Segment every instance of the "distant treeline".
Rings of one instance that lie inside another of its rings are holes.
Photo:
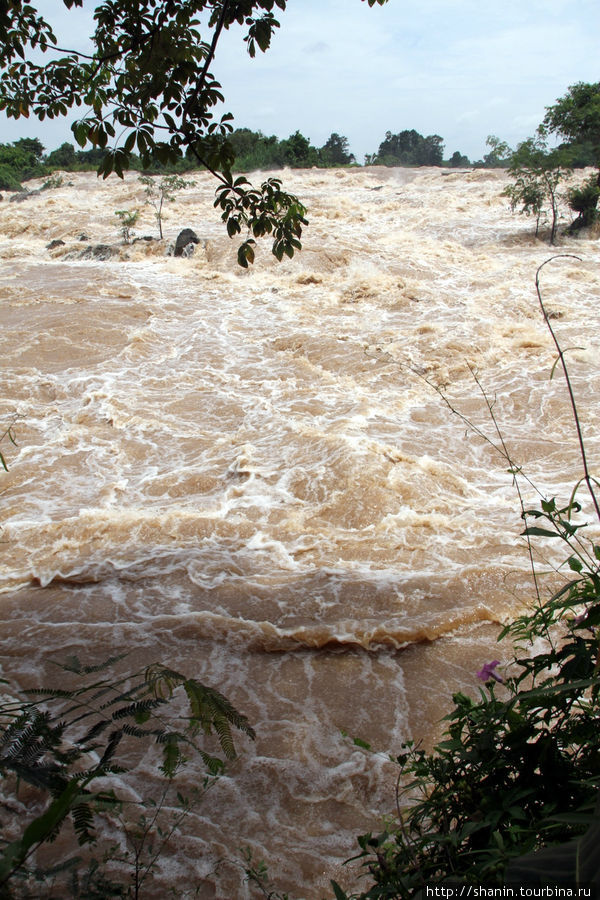
[[[309,139],[298,131],[283,140],[246,128],[240,128],[233,131],[227,139],[235,155],[234,171],[248,172],[259,169],[334,167],[359,165],[350,151],[348,138],[333,132],[322,147],[314,147]],[[364,165],[403,166],[429,166],[497,168],[510,166],[513,151],[503,141],[491,135],[486,141],[489,151],[481,160],[472,162],[458,150],[445,160],[443,139],[438,135],[423,136],[413,129],[397,133],[387,132],[376,153],[366,155]],[[0,190],[20,190],[24,180],[49,175],[56,170],[69,171],[96,170],[104,157],[104,149],[76,150],[73,144],[66,142],[48,154],[38,138],[22,138],[9,144],[0,144]],[[595,164],[592,147],[584,144],[564,145],[571,166],[582,167]],[[150,168],[150,173],[187,171],[197,168],[197,162],[185,157],[175,165]],[[142,170],[142,165],[135,155],[132,160],[132,168]]]

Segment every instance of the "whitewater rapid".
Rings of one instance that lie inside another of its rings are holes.
[[[532,221],[509,213],[504,172],[370,169],[283,172],[284,184],[306,203],[309,222],[300,254],[278,265],[264,244],[249,272],[236,267],[236,252],[213,208],[214,182],[201,172],[165,211],[167,244],[186,226],[201,239],[190,259],[172,258],[158,240],[121,245],[116,210],[139,208],[138,235],[157,236],[156,224],[135,173],[103,183],[90,173],[64,173],[65,184],[19,203],[0,202],[0,292],[2,380],[0,423],[13,422],[17,445],[1,444],[10,471],[1,474],[3,549],[0,570],[4,675],[25,686],[48,677],[49,661],[74,653],[97,663],[115,650],[129,650],[131,666],[159,660],[219,687],[252,721],[258,740],[239,740],[240,757],[193,821],[163,876],[184,889],[202,877],[204,897],[246,897],[238,847],[249,844],[279,878],[279,888],[318,899],[332,876],[349,883],[340,862],[354,853],[354,834],[377,827],[394,805],[394,770],[381,758],[368,757],[341,735],[344,730],[391,751],[407,738],[430,737],[454,687],[476,690],[475,672],[494,646],[497,624],[531,601],[532,593],[517,501],[506,461],[453,414],[441,396],[497,443],[497,436],[476,376],[485,390],[513,457],[545,494],[567,496],[581,473],[570,410],[562,379],[550,376],[556,353],[540,312],[534,283],[537,267],[554,254],[577,254],[544,267],[544,298],[568,358],[590,457],[598,456],[600,280],[598,240],[562,237],[554,250],[534,235]],[[80,258],[81,249],[99,243],[113,244],[119,252],[108,261]]]

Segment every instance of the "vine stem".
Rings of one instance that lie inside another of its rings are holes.
[[[512,475],[513,483],[518,496],[521,513],[521,517],[525,519],[525,508],[523,496],[519,482],[520,475],[538,495],[543,496],[537,487],[514,460],[507,446],[494,410],[495,402],[488,395],[480,379],[476,370],[471,364],[467,363],[467,367],[483,397],[499,441],[497,443],[454,405],[445,393],[443,389],[414,369],[409,369],[436,392],[451,412],[464,422],[468,429],[477,435],[505,460],[509,467],[508,471]],[[537,600],[541,605],[541,594],[535,564],[531,539],[529,535],[525,534],[531,571]]]
[[[535,280],[536,290],[541,310],[547,327],[555,344],[569,394],[572,411],[577,433],[580,451],[584,472],[584,479],[588,488],[595,510],[597,519],[600,523],[600,506],[592,485],[592,479],[589,469],[583,436],[576,402],[563,351],[557,338],[543,302],[540,285],[540,274],[544,266],[556,259],[565,258],[575,259],[581,262],[581,258],[573,254],[559,254],[549,258],[538,267]]]

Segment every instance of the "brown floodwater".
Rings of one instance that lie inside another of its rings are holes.
[[[504,172],[382,169],[284,172],[284,184],[307,204],[309,223],[301,254],[280,264],[261,246],[254,268],[243,272],[213,206],[215,182],[202,173],[165,210],[167,244],[183,227],[193,227],[201,241],[191,259],[169,257],[159,242],[136,242],[106,262],[77,256],[89,243],[119,243],[117,209],[140,209],[138,235],[158,233],[136,174],[102,183],[92,174],[66,174],[64,185],[19,203],[0,202],[0,423],[13,421],[18,446],[2,443],[9,471],[0,475],[2,541],[0,615],[4,676],[24,687],[54,678],[51,662],[75,653],[90,663],[127,649],[131,668],[158,660],[219,688],[249,717],[257,740],[238,739],[239,758],[189,818],[175,853],[165,860],[147,897],[164,897],[165,884],[204,898],[250,898],[238,849],[245,845],[266,862],[280,889],[313,900],[324,896],[331,876],[350,886],[356,875],[341,863],[355,852],[355,834],[381,827],[382,816],[393,811],[396,772],[384,756],[366,755],[342,734],[347,731],[391,752],[407,739],[431,741],[454,689],[477,691],[475,672],[491,656],[508,658],[509,650],[494,646],[499,623],[533,600],[517,500],[506,461],[448,408],[434,388],[443,390],[454,407],[497,443],[493,424],[473,371],[485,389],[512,455],[545,495],[567,497],[581,470],[567,395],[561,377],[550,378],[556,352],[540,314],[534,283],[537,267],[555,253],[579,254],[546,265],[542,278],[545,299],[569,363],[590,457],[598,454],[600,247],[597,239],[562,238],[554,250],[534,236],[532,222],[509,213]],[[141,789],[150,761],[141,761],[136,789]]]

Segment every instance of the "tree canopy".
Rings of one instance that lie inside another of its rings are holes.
[[[560,146],[572,164],[596,166],[600,170],[600,83],[589,83],[579,82],[569,87],[565,95],[557,100],[552,106],[546,108],[546,114],[540,129],[542,133],[550,132],[566,139],[566,143]],[[600,171],[597,183],[600,185]]]
[[[250,235],[239,248],[238,261],[246,267],[253,259],[254,237],[271,234],[275,256],[293,255],[306,222],[304,208],[297,198],[285,192],[277,179],[270,179],[254,189],[245,178],[231,176],[235,150],[227,139],[232,130],[230,113],[217,116],[215,108],[224,100],[220,85],[210,71],[221,34],[235,25],[243,26],[246,48],[251,57],[268,49],[279,23],[273,12],[285,11],[287,0],[116,0],[105,0],[95,6],[91,54],[67,48],[33,3],[7,0],[0,5],[0,108],[10,117],[57,118],[77,108],[83,113],[72,127],[75,139],[82,148],[88,144],[105,151],[98,172],[106,178],[112,171],[122,177],[136,151],[146,168],[156,161],[167,164],[187,155],[214,174],[219,181],[216,202],[231,237],[247,230]],[[62,0],[67,9],[83,6],[83,0]],[[34,62],[31,51],[40,51],[48,61]],[[382,5],[388,0],[367,0],[369,6]]]
[[[371,161],[382,165],[401,166],[441,166],[443,161],[443,154],[444,146],[443,139],[438,135],[430,135],[425,137],[413,129],[411,130],[404,130],[397,134],[386,132],[385,139],[380,145],[375,158]]]
[[[587,83],[579,82],[570,87],[565,95],[557,100],[552,106],[546,108],[546,114],[543,121],[544,129],[567,139],[571,142],[581,144],[589,144],[593,147],[597,165],[600,165],[600,83]]]
[[[566,200],[571,210],[577,213],[577,218],[569,227],[570,233],[598,221],[597,205],[600,198],[600,83],[578,83],[569,87],[567,93],[546,109],[546,114],[534,137],[520,143],[513,153],[506,144],[492,135],[487,141],[492,150],[485,158],[491,165],[495,156],[501,165],[505,163],[504,156],[510,155],[509,172],[515,181],[504,191],[511,201],[511,208],[536,217],[536,236],[541,222],[546,218],[551,219],[550,244],[554,243],[558,221],[558,186],[574,167],[596,166],[598,170],[582,184],[571,186],[566,193]],[[549,151],[546,138],[552,133],[567,140]]]
[[[21,180],[44,174],[46,170],[42,164],[42,158],[44,151],[44,147],[38,139],[22,138],[9,145],[0,143],[0,189],[21,190]]]

